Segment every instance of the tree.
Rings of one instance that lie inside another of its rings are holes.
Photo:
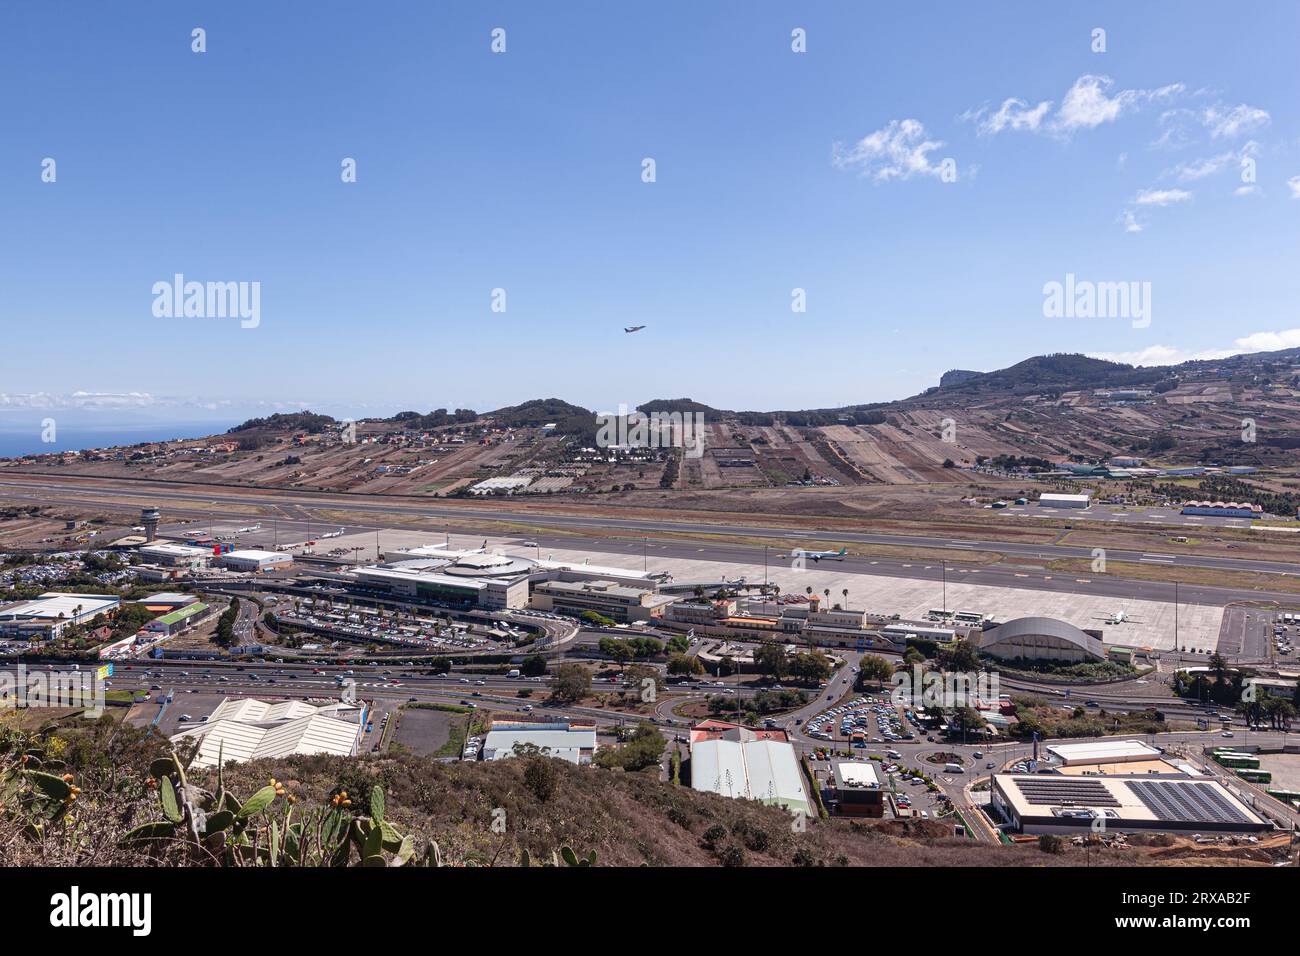
[[[829,658],[819,650],[814,650],[809,652],[795,654],[790,664],[790,671],[793,676],[802,681],[809,683],[817,683],[828,680],[831,675],[832,669]]]
[[[862,657],[859,666],[859,674],[856,682],[858,690],[864,690],[866,681],[875,681],[880,688],[892,677],[894,670],[889,661],[877,655],[869,654]]]
[[[598,627],[612,627],[616,622],[611,619],[593,611],[585,610],[579,614],[579,619],[585,623]]]
[[[939,668],[945,672],[963,672],[970,673],[980,670],[980,662],[976,646],[973,641],[966,639],[961,639],[945,645],[941,648],[939,656]]]
[[[593,760],[598,766],[609,768],[620,768],[628,772],[640,771],[653,766],[657,767],[666,745],[666,739],[652,724],[642,724],[628,736],[622,746],[600,749]]]
[[[669,656],[667,664],[667,674],[675,676],[690,676],[704,673],[704,667],[697,657],[681,653],[675,653]]]
[[[585,697],[591,692],[591,674],[585,667],[574,663],[566,663],[558,665],[553,672],[550,687],[550,698],[557,703],[572,703]]]
[[[522,755],[525,762],[523,776],[525,786],[536,798],[539,802],[546,803],[553,797],[558,787],[558,770],[554,758],[542,755],[534,746],[530,752]]]
[[[1227,660],[1217,652],[1210,656],[1209,665],[1210,672],[1214,675],[1216,685],[1224,685],[1228,671]]]
[[[542,655],[535,654],[524,658],[520,667],[521,674],[526,677],[542,676],[546,673],[547,665],[546,659]]]
[[[787,672],[787,660],[785,652],[781,645],[774,643],[763,643],[758,646],[754,652],[754,659],[755,667],[759,674],[774,680],[780,680]]]
[[[604,637],[598,643],[598,648],[601,653],[619,665],[621,670],[625,670],[626,666],[635,656],[635,652],[632,646],[626,641],[614,638]]]
[[[953,715],[953,725],[956,729],[968,732],[982,732],[986,726],[984,718],[971,706],[960,706],[955,709]]]

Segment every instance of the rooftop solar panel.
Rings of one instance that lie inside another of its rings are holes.
[[[1212,784],[1168,781],[1128,781],[1127,785],[1156,817],[1163,821],[1183,820],[1201,823],[1251,823],[1251,819],[1233,804]]]
[[[1015,779],[1014,783],[1027,802],[1033,805],[1053,805],[1072,804],[1097,807],[1119,807],[1120,803],[1102,783],[1096,781],[1051,777],[1031,779]]]

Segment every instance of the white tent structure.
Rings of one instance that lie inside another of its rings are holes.
[[[691,783],[694,790],[712,792],[733,798],[751,799],[796,810],[811,816],[810,804],[803,785],[801,772],[791,744],[781,741],[761,739],[751,731],[736,727],[717,738],[694,741],[691,745]]]
[[[219,705],[206,722],[181,729],[171,738],[174,742],[191,739],[199,741],[198,750],[190,765],[196,768],[215,767],[220,759],[228,763],[303,754],[326,754],[349,756],[356,754],[364,723],[365,705],[334,703],[318,707],[298,700],[270,703],[262,700],[228,698]]]

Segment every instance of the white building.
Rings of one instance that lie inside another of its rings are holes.
[[[366,706],[362,701],[356,704],[336,703],[318,706],[298,700],[270,702],[260,700],[226,698],[204,722],[184,725],[172,737],[173,741],[196,739],[200,745],[190,766],[198,768],[214,767],[221,761],[228,763],[303,754],[355,755],[365,724]]]
[[[48,592],[35,599],[17,602],[0,608],[0,636],[25,638],[58,638],[65,628],[70,625],[87,623],[98,615],[111,613],[119,607],[120,601],[117,596],[58,592]]]
[[[1136,740],[1107,739],[1099,741],[1074,744],[1060,744],[1050,745],[1045,748],[1066,766],[1081,764],[1124,763],[1134,761],[1159,760],[1162,752]]]
[[[1100,631],[1094,629],[1082,630],[1067,622],[1039,616],[1028,616],[1015,619],[981,633],[979,637],[979,650],[996,658],[1006,660],[1039,660],[1072,661],[1104,660],[1106,654]]]
[[[163,542],[142,545],[135,553],[145,562],[165,567],[197,569],[208,566],[213,554],[206,549],[192,546]]]
[[[484,760],[497,760],[515,756],[515,746],[536,747],[542,754],[582,765],[590,763],[597,746],[595,726],[560,722],[531,722],[495,721],[486,737],[482,751]]]
[[[812,815],[810,804],[803,785],[802,774],[791,743],[765,738],[746,728],[734,727],[721,734],[692,741],[690,746],[691,762],[690,771],[691,785],[694,790],[717,793],[732,798],[751,799]]]
[[[409,558],[356,569],[352,573],[358,587],[381,592],[400,599],[454,607],[492,609],[522,609],[528,606],[530,563],[509,556],[476,553],[459,553],[456,558],[436,557]]]
[[[1039,499],[1039,507],[1046,507],[1086,509],[1090,506],[1090,494],[1073,494],[1043,493]]]
[[[1236,833],[1263,833],[1274,829],[1272,824],[1260,818],[1243,802],[1217,782],[1167,775],[1066,777],[1054,774],[995,774],[992,783],[991,804],[1015,829],[1024,834],[1052,833],[1088,835],[1102,825],[1109,832]]]
[[[216,562],[227,570],[258,573],[291,568],[293,559],[292,555],[287,553],[250,549],[227,552],[215,558]]]

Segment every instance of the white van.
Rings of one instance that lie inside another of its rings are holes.
[[[949,763],[945,765],[945,772],[948,773],[958,774],[965,773],[961,765],[954,763]]]

